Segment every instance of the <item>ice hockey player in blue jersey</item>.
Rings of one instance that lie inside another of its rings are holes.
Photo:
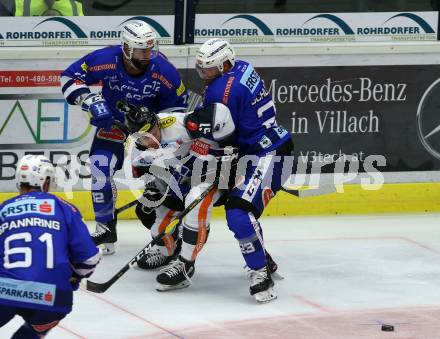
[[[260,303],[277,298],[273,288],[274,283],[268,270],[261,227],[258,220],[268,202],[282,186],[282,172],[284,156],[291,156],[293,148],[290,134],[286,129],[276,123],[274,103],[261,78],[250,63],[240,60],[235,60],[235,53],[232,47],[227,41],[220,39],[210,39],[201,46],[196,55],[196,69],[206,85],[204,95],[203,108],[187,116],[186,126],[194,138],[203,136],[218,141],[221,147],[227,145],[238,147],[240,157],[251,160],[251,165],[247,166],[242,176],[238,176],[235,187],[229,192],[225,206],[228,226],[234,234],[240,245],[242,254],[250,271],[250,292]],[[228,125],[216,123],[217,109],[229,109],[233,122],[234,128],[229,128],[229,133],[218,133]],[[240,171],[240,160],[237,167]],[[222,137],[216,138],[216,134]]]
[[[124,152],[123,145],[127,133],[112,124],[113,120],[124,121],[123,103],[146,107],[154,113],[165,111],[184,111],[187,106],[187,91],[176,68],[159,52],[155,33],[148,24],[142,21],[130,21],[122,28],[122,46],[112,46],[97,50],[81,58],[68,67],[61,75],[62,92],[68,103],[74,105],[80,105],[83,110],[91,114],[91,122],[97,129],[90,151],[90,158],[92,181],[92,197],[95,216],[97,224],[93,237],[97,245],[102,245],[105,254],[114,254],[114,244],[117,240],[116,223],[114,216],[114,205],[116,198],[116,189],[113,179],[114,172],[122,168]],[[90,86],[102,84],[102,92],[98,94],[91,91]]]
[[[79,211],[72,205],[47,192],[54,181],[54,167],[45,156],[26,155],[18,164],[16,174],[17,186],[20,194],[16,197],[8,200],[0,205],[0,328],[18,314],[26,321],[11,338],[16,339],[34,339],[42,338],[64,318],[72,309],[72,292],[77,289],[82,278],[89,277],[93,272],[101,257],[101,253],[93,241]]]

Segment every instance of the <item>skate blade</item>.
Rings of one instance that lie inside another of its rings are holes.
[[[115,245],[112,243],[108,243],[104,244],[101,244],[96,247],[99,247],[101,250],[103,255],[111,255],[115,253]]]
[[[271,301],[277,299],[277,296],[273,289],[274,288],[270,288],[265,291],[259,292],[253,295],[255,299],[258,303],[266,303]]]
[[[162,292],[173,290],[186,288],[190,286],[191,284],[191,283],[187,281],[184,281],[180,283],[175,285],[166,285],[158,283],[157,282],[156,289],[157,291]]]
[[[281,280],[285,279],[284,276],[281,275],[277,272],[273,272],[275,273],[271,273],[271,277],[275,280]]]

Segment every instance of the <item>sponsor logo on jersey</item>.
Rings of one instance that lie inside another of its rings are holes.
[[[181,80],[179,87],[176,90],[176,92],[177,96],[181,96],[185,91],[186,90],[185,86]]]
[[[275,129],[275,131],[279,137],[280,138],[282,138],[288,134],[287,130],[282,126],[277,126]]]
[[[37,207],[39,207],[39,211],[43,213],[51,213],[52,211],[52,205],[46,202],[44,202]]]
[[[194,141],[191,146],[191,150],[196,153],[202,155],[208,155],[211,146],[209,144],[197,139],[197,140]]]
[[[36,214],[51,215],[55,215],[55,203],[54,199],[33,199],[31,200],[24,200],[16,201],[12,203],[5,205],[0,212],[0,216],[3,218],[14,216],[19,216],[19,215],[35,213]]]
[[[34,304],[53,306],[54,304],[56,292],[56,286],[52,284],[41,283],[32,281],[26,281],[4,278],[0,278],[0,298],[15,301]]]
[[[116,64],[114,63],[110,63],[106,64],[103,64],[92,66],[88,68],[90,72],[96,72],[106,70],[116,70]]]
[[[139,132],[149,132],[152,128],[151,123],[147,123],[141,128],[140,128]]]
[[[250,202],[253,200],[260,186],[263,179],[263,172],[260,168],[256,168],[255,171],[246,187],[245,192],[244,191],[242,198]]]
[[[246,69],[240,81],[240,83],[247,87],[250,91],[252,93],[254,93],[260,82],[260,77],[258,74],[250,64]]]
[[[260,140],[259,143],[262,148],[265,149],[271,146],[272,144],[271,140],[266,136],[264,134],[263,136]]]
[[[230,92],[232,85],[233,82],[235,78],[236,77],[230,76],[226,84],[222,100],[222,103],[225,105],[227,105],[229,98]]]
[[[167,128],[171,126],[176,122],[176,118],[174,117],[166,117],[168,118],[164,118],[159,121],[160,128],[163,129]]]
[[[123,131],[116,127],[112,127],[111,131],[107,131],[103,128],[99,129],[98,133],[97,134],[97,138],[122,143],[125,141],[126,137]]]
[[[173,88],[172,87],[172,83],[166,78],[161,74],[156,72],[155,71],[152,75],[152,78],[155,79],[159,80],[161,82],[169,89]]]

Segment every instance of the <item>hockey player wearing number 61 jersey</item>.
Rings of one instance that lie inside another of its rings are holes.
[[[42,338],[62,319],[71,312],[73,292],[79,287],[80,280],[92,274],[101,257],[101,253],[95,245],[79,212],[74,206],[49,193],[49,188],[54,180],[54,167],[45,156],[28,155],[21,159],[17,167],[16,179],[20,194],[16,197],[8,200],[0,205],[0,328],[7,323],[17,314],[26,321],[11,338]]]

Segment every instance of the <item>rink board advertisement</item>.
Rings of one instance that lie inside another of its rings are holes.
[[[159,16],[108,16],[102,17],[98,16],[68,17],[23,17],[18,21],[13,17],[0,17],[0,46],[10,47],[23,46],[43,46],[47,47],[56,46],[105,46],[115,44],[120,44],[120,39],[121,29],[125,23],[134,20],[146,21],[156,33],[159,43],[167,45],[174,43],[174,15],[161,15]]]
[[[380,171],[427,171],[440,169],[440,69],[440,65],[406,65],[402,66],[287,67],[266,68],[257,66],[257,70],[265,81],[266,89],[272,96],[277,108],[277,121],[291,131],[294,142],[296,158],[309,163],[331,163],[339,158],[359,160],[361,172],[363,169],[362,164],[369,155],[380,155],[386,159],[386,167],[379,167]],[[188,88],[194,88],[197,83],[197,75],[193,73],[188,84]],[[323,172],[333,172],[334,164],[323,168]]]
[[[286,67],[256,67],[277,107],[277,120],[291,132],[295,145],[295,157],[311,164],[319,162],[331,165],[323,167],[323,172],[330,172],[335,168],[330,164],[339,158],[359,160],[361,172],[363,163],[368,156],[379,155],[386,159],[386,166],[377,168],[381,171],[432,171],[440,169],[440,119],[438,114],[440,107],[440,65],[406,65],[402,66]],[[15,167],[20,157],[29,152],[43,154],[62,167],[74,158],[82,165],[74,174],[80,175],[81,179],[74,189],[87,189],[82,180],[91,176],[86,164],[94,129],[89,126],[87,114],[75,106],[68,106],[60,93],[58,77],[64,65],[50,61],[55,70],[49,68],[38,71],[9,69],[0,71],[0,178],[2,191],[13,191],[15,187],[14,181]],[[187,87],[201,93],[201,84],[194,70],[180,69]]]
[[[20,158],[26,154],[41,154],[46,156],[62,170],[65,180],[71,176],[66,171],[73,158],[82,166],[74,174],[80,176],[81,180],[75,185],[75,189],[84,189],[81,179],[90,177],[88,167],[84,166],[88,157],[88,152],[95,129],[90,126],[88,114],[76,106],[69,106],[60,93],[60,70],[48,69],[39,71],[25,70],[0,70],[0,173],[1,191],[15,191],[14,179],[16,166]]]
[[[293,13],[279,14],[275,13],[265,14],[196,14],[194,37],[196,43],[201,43],[213,37],[220,37],[228,39],[231,43],[306,42],[355,42],[378,41],[416,41],[437,40],[438,12],[414,12],[410,13],[392,12],[382,12],[364,13]]]

